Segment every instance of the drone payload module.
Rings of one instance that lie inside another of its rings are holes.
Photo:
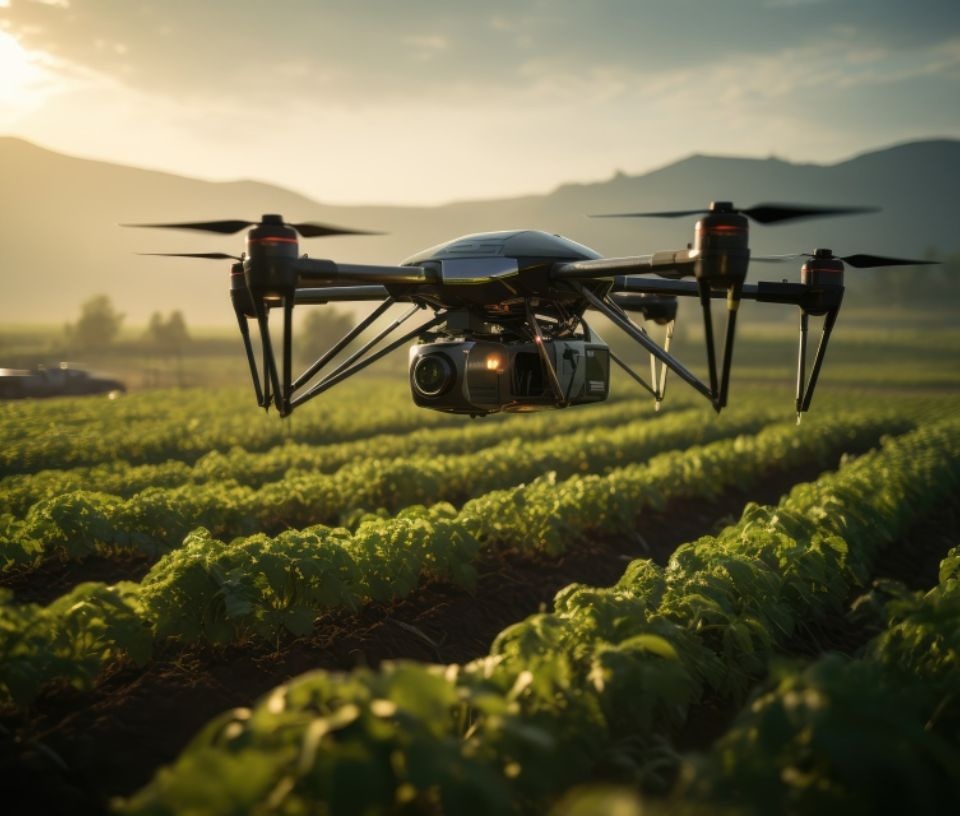
[[[502,411],[525,411],[603,401],[609,394],[610,362],[620,366],[655,398],[658,405],[664,396],[668,369],[710,401],[718,412],[727,404],[738,309],[743,300],[796,305],[801,312],[796,388],[796,415],[808,410],[843,297],[845,263],[857,268],[924,264],[930,262],[862,254],[839,257],[828,251],[750,259],[748,220],[764,224],[814,217],[874,212],[863,207],[823,207],[765,204],[742,210],[718,200],[706,210],[607,214],[595,217],[679,217],[699,215],[692,244],[685,249],[611,259],[567,238],[532,229],[472,234],[429,248],[394,266],[343,263],[300,255],[298,238],[377,234],[314,223],[289,224],[278,214],[264,214],[258,223],[240,220],[126,225],[232,234],[248,228],[245,253],[144,253],[168,256],[232,261],[230,291],[259,407],[274,406],[282,416],[397,349],[410,343],[410,386],[416,405],[477,416]],[[293,310],[296,305],[379,301],[371,313],[295,378],[293,374]],[[680,296],[698,299],[703,317],[708,382],[703,382],[669,351]],[[649,382],[612,351],[585,320],[588,309],[601,313],[652,356]],[[750,261],[787,261],[804,259],[799,282],[745,282]],[[408,304],[406,311],[349,354],[345,351],[396,304]],[[823,317],[821,336],[808,376],[807,336],[810,316]],[[725,299],[727,317],[722,346],[714,337],[712,300]],[[275,309],[283,313],[279,354],[271,334],[270,315]],[[631,313],[665,329],[662,345],[631,317]],[[394,336],[409,319],[425,311],[428,318],[413,329]],[[250,323],[256,327],[260,346],[255,349]]]

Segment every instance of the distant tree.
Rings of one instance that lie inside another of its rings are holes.
[[[191,341],[184,317],[179,310],[174,310],[166,320],[160,312],[154,312],[151,316],[142,338],[143,345],[158,357],[169,358],[175,358],[176,367],[172,371],[169,366],[158,367],[156,359],[148,369],[148,379],[155,385],[170,385],[172,375],[177,386],[183,387],[187,384],[183,367],[183,355]]]
[[[154,312],[151,316],[144,337],[147,344],[164,353],[181,355],[191,339],[182,313],[178,310],[174,310],[165,321],[159,312]]]
[[[329,305],[319,309],[311,309],[301,323],[295,336],[295,353],[303,364],[307,364],[317,358],[342,337],[356,324],[356,319],[351,314],[337,310]]]
[[[153,312],[150,317],[147,328],[142,339],[148,344],[153,345],[159,345],[160,339],[163,333],[164,324],[162,316],[160,312]]]
[[[68,324],[65,328],[67,339],[73,350],[83,352],[100,351],[108,347],[117,338],[124,316],[115,310],[108,296],[104,295],[96,295],[81,306],[81,315],[75,324]]]

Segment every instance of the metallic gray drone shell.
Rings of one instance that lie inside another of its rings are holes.
[[[467,235],[426,249],[404,260],[401,266],[416,266],[432,261],[490,258],[514,258],[520,260],[523,268],[523,259],[595,260],[603,256],[588,247],[561,236],[535,230],[508,230]]]

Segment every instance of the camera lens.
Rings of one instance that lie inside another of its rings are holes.
[[[438,353],[432,353],[421,357],[414,364],[412,375],[415,387],[424,396],[437,396],[445,392],[450,386],[454,378],[453,366],[445,355]]]

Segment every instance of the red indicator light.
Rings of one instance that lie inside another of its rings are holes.
[[[729,234],[741,232],[745,232],[745,228],[734,225],[714,225],[701,228],[701,231],[710,234]]]

